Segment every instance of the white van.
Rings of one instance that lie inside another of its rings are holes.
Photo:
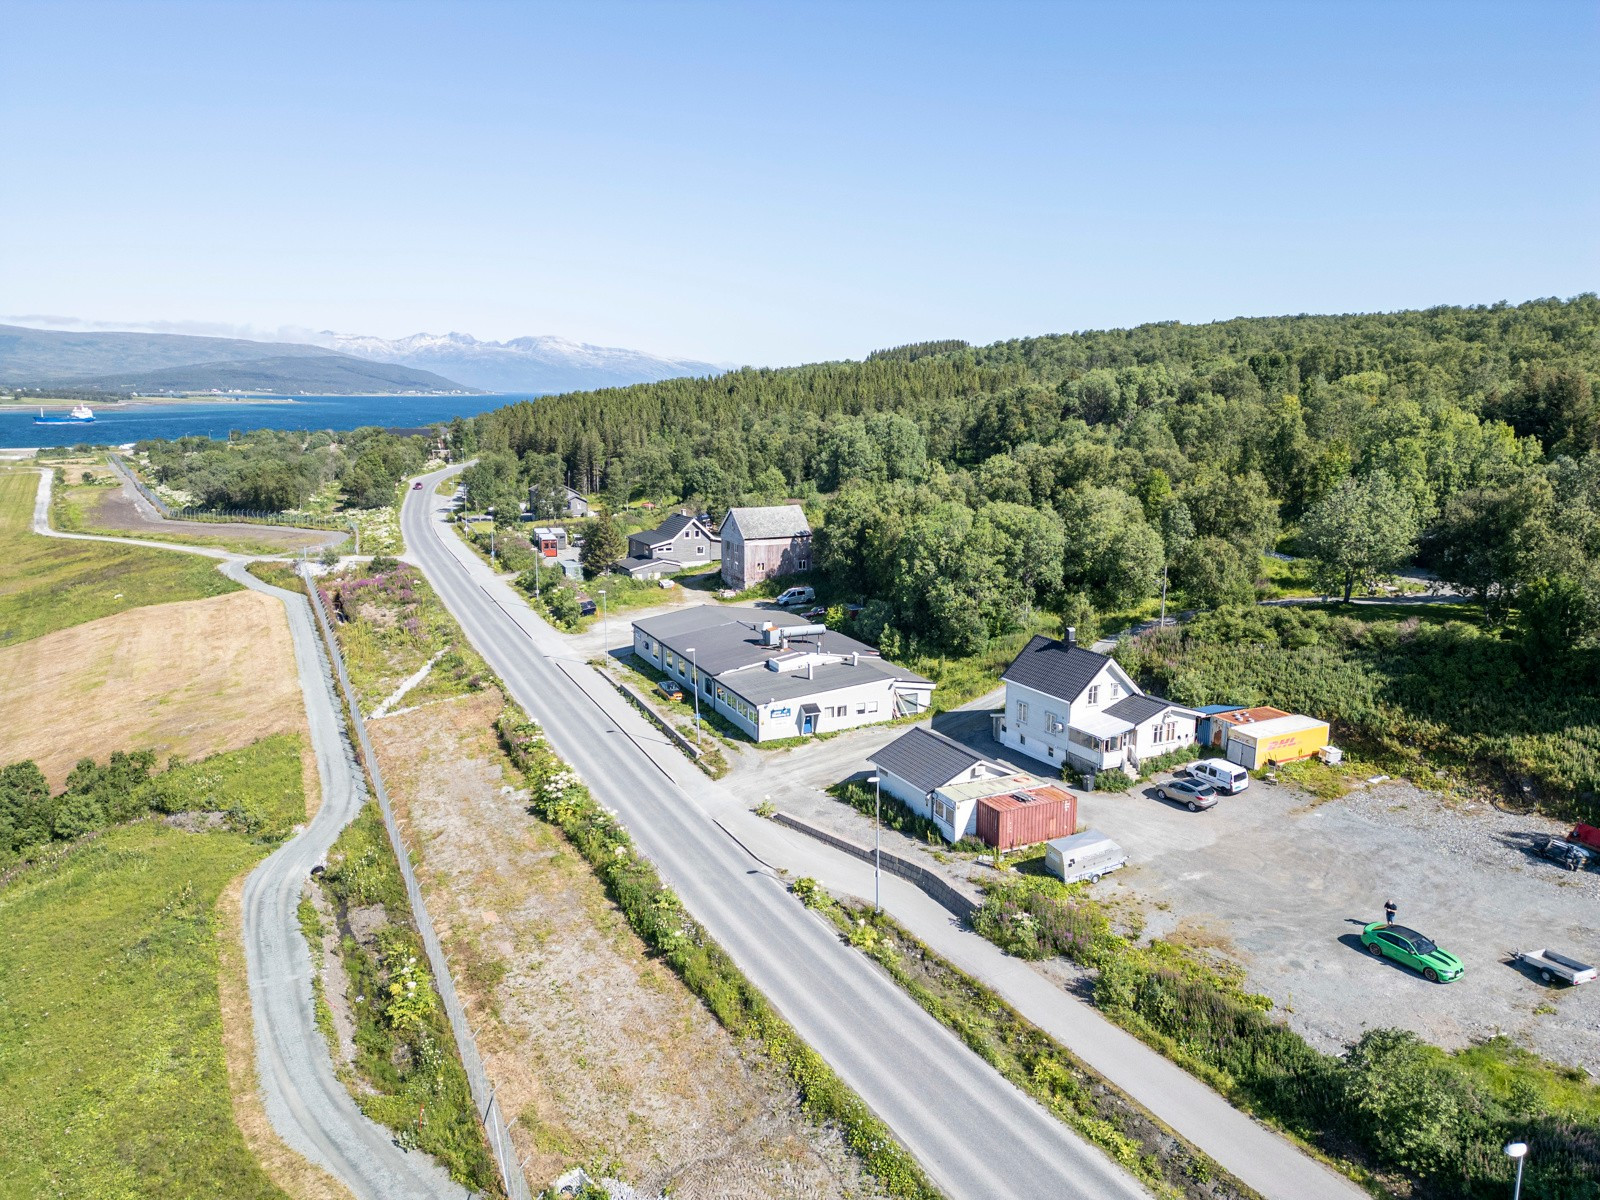
[[[1072,836],[1046,842],[1045,866],[1047,871],[1068,883],[1082,881],[1097,882],[1102,876],[1126,865],[1127,855],[1115,841],[1090,829]]]
[[[1191,776],[1208,783],[1228,795],[1235,795],[1245,790],[1249,784],[1249,775],[1245,768],[1237,764],[1220,759],[1207,759],[1190,765],[1188,769]]]
[[[816,596],[814,588],[809,586],[790,587],[776,598],[776,604],[783,606],[790,606],[811,603],[815,602]]]

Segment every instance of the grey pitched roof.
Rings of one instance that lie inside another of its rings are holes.
[[[1109,660],[1107,656],[1076,646],[1069,646],[1064,642],[1039,635],[1032,638],[1002,675],[1002,680],[1014,682],[1069,702],[1075,701]]]
[[[917,725],[867,759],[880,769],[907,781],[914,787],[925,792],[941,787],[984,760],[982,756],[932,729]]]
[[[725,516],[722,527],[725,531],[731,524],[744,539],[787,538],[812,532],[803,510],[799,505],[782,505],[780,506],[731,508]]]
[[[687,527],[698,522],[697,518],[689,514],[678,513],[670,517],[654,530],[642,531],[631,536],[652,545],[668,541],[676,537]],[[715,537],[715,534],[708,532],[708,536]]]
[[[1194,711],[1164,698],[1146,694],[1128,696],[1104,710],[1111,715],[1137,725],[1166,710],[1173,709],[1192,714]]]

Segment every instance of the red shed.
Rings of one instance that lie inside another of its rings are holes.
[[[988,845],[1004,851],[1071,835],[1076,829],[1077,796],[1055,785],[1046,785],[980,798],[976,808],[976,828],[978,837]]]

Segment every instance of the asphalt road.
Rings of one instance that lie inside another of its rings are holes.
[[[419,565],[475,646],[605,806],[614,810],[687,907],[785,1017],[888,1125],[951,1200],[973,1200],[1004,1195],[1052,1196],[1064,1200],[1117,1200],[1148,1195],[1139,1183],[1004,1079],[916,1005],[865,957],[843,945],[830,926],[795,902],[779,878],[724,831],[711,814],[727,800],[690,766],[694,778],[666,770],[645,748],[662,737],[521,603],[449,530],[443,519],[446,503],[433,489],[447,472],[437,472],[407,493],[401,514],[408,559]]]
[[[216,559],[225,574],[248,587],[284,601],[321,784],[322,802],[313,820],[250,873],[243,894],[243,931],[257,1051],[257,1065],[266,1112],[275,1130],[288,1145],[341,1180],[359,1200],[463,1200],[469,1194],[426,1154],[402,1152],[388,1130],[365,1117],[336,1075],[325,1038],[315,1024],[310,954],[299,926],[297,908],[306,879],[366,799],[364,777],[350,749],[307,598],[266,584],[244,570],[249,559],[210,548],[54,531],[48,521],[52,475],[43,470],[34,513],[34,533],[59,539],[102,541],[168,549]]]

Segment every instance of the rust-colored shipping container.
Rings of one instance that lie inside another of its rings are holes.
[[[978,801],[976,811],[977,836],[986,844],[1004,851],[1072,835],[1076,828],[1077,796],[1053,784],[986,797]]]

